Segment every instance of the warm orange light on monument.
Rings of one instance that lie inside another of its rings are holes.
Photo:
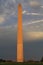
[[[23,37],[22,30],[22,7],[20,3],[18,6],[18,26],[17,39],[17,62],[23,62],[23,38],[22,35]]]

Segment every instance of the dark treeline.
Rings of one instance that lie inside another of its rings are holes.
[[[43,56],[40,61],[29,60],[25,61],[24,59],[24,62],[43,62]]]
[[[10,60],[0,59],[0,62],[12,62],[14,61]]]
[[[28,60],[26,61],[25,59],[24,62],[43,62],[43,56],[40,61]],[[0,62],[15,62],[17,61],[8,60],[2,59],[1,57]]]

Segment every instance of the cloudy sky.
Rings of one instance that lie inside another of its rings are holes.
[[[22,7],[22,12],[23,18],[22,16],[23,28],[23,34],[24,48],[24,56],[26,60],[31,59],[40,60],[43,55],[43,0],[0,0],[0,58],[11,59],[16,59],[16,51],[17,37],[17,27],[18,13],[18,8],[17,8],[19,3],[21,3]]]

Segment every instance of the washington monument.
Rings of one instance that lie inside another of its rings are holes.
[[[17,38],[17,62],[23,62],[23,38],[22,25],[22,7],[20,3],[18,6],[18,25]]]

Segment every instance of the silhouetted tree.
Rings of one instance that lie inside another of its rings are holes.
[[[4,61],[2,60],[4,59],[0,59],[0,62]]]
[[[40,61],[43,62],[43,56]]]
[[[6,62],[6,60],[2,59],[0,59],[0,62]]]
[[[14,62],[11,60],[7,60],[7,62]]]

